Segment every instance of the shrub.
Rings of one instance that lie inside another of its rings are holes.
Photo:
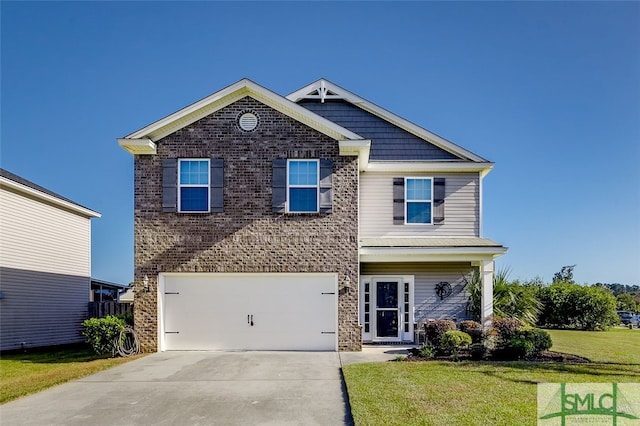
[[[119,335],[125,326],[125,321],[115,316],[107,316],[104,318],[92,318],[88,319],[83,322],[83,335],[96,353],[101,355],[110,353],[114,355],[115,342]]]
[[[553,345],[549,333],[542,329],[525,327],[515,332],[508,341],[504,342],[504,344],[498,351],[498,355],[503,358],[512,359],[528,359],[540,355],[543,351],[547,350]]]
[[[460,323],[459,326],[460,331],[464,332],[470,335],[472,339],[472,343],[480,343],[482,340],[483,332],[481,324],[475,321],[469,320],[465,320]]]
[[[498,343],[499,344],[507,342],[513,337],[515,336],[516,332],[523,328],[525,325],[522,321],[516,318],[500,318],[493,321],[493,328],[496,332]]]
[[[471,320],[463,320],[465,321],[461,321],[459,327],[460,331],[467,333],[471,330],[480,330],[482,329],[482,325],[478,322]]]
[[[417,353],[421,356],[425,358],[433,358],[435,354],[435,351],[433,347],[427,344],[422,344],[419,348]]]
[[[440,348],[442,336],[448,331],[452,331],[456,330],[456,323],[451,320],[437,320],[433,321],[430,321],[426,324],[425,329],[426,336],[428,340],[436,349]]]
[[[604,330],[616,324],[618,320],[616,313],[616,298],[607,290],[598,286],[590,287],[582,286],[577,284],[560,282],[544,288],[539,291],[540,300],[544,304],[539,320],[539,324],[547,327],[568,328],[573,328],[587,330]]]
[[[468,348],[472,341],[471,336],[464,332],[456,330],[445,332],[441,339],[441,348],[446,352],[452,354],[454,359],[458,359],[458,352],[462,349]]]
[[[133,313],[125,313],[127,314],[122,314],[116,315],[116,317],[122,319],[128,327],[129,326],[134,327],[134,318]]]

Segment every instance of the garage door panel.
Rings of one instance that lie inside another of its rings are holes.
[[[337,275],[331,274],[316,275],[308,274],[266,274],[262,275],[230,274],[184,274],[164,277],[163,319],[164,329],[164,349],[169,350],[204,350],[227,349],[280,350],[336,350],[336,320],[337,298],[335,292]]]

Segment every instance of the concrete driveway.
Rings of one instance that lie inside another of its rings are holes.
[[[348,401],[341,376],[339,354],[330,352],[166,352],[152,354],[126,364],[11,402],[0,407],[0,422],[3,426],[14,425],[242,425],[284,425],[291,424],[324,425],[351,424]]]
[[[401,350],[386,348],[372,348],[356,353],[316,352],[173,352],[155,353],[108,370],[43,391],[0,406],[0,423],[4,426],[19,425],[261,425],[352,425],[352,420],[347,395],[340,369],[342,363],[382,361],[394,358]]]

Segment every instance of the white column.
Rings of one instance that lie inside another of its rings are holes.
[[[481,301],[481,322],[484,329],[491,327],[493,319],[493,287],[494,265],[494,261],[482,261],[480,264],[480,274],[482,282]]]

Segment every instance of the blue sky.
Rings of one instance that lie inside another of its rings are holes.
[[[575,277],[580,283],[615,282],[640,285],[640,2],[257,2],[2,2],[1,7],[1,129],[0,166],[102,213],[92,224],[92,273],[95,278],[124,283],[133,279],[133,158],[118,146],[117,139],[245,77],[285,96],[322,76],[349,90],[496,163],[493,171],[485,178],[483,234],[511,248],[498,262],[498,267],[511,267],[511,278],[550,280],[562,266],[576,264]]]

